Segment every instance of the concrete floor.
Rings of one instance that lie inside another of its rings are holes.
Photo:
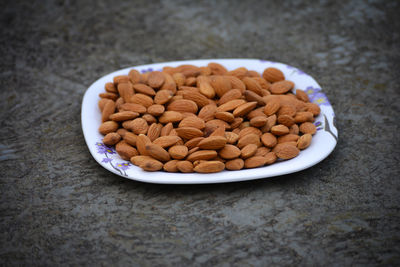
[[[208,1],[202,4],[192,1],[60,1],[16,1],[0,4],[0,82],[0,261],[1,265],[54,266],[58,265],[119,266],[292,266],[296,265],[329,266],[400,265],[400,166],[399,143],[400,63],[400,3],[395,1]],[[135,182],[112,174],[96,163],[88,151],[81,131],[80,108],[83,94],[91,83],[105,74],[125,67],[156,62],[199,58],[256,58],[282,62],[298,67],[317,79],[336,111],[339,142],[333,153],[325,160],[312,168],[290,175],[240,183],[186,186],[158,185]]]

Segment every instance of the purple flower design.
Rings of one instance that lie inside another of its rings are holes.
[[[110,158],[103,158],[102,162],[107,163],[111,162],[113,160]]]
[[[317,120],[314,124],[317,128],[317,130],[322,130],[323,129],[322,122],[318,121]]]
[[[97,149],[97,153],[102,154],[114,154],[116,153],[114,149],[111,147],[105,145],[105,144],[98,142],[96,144]]]
[[[128,169],[130,169],[128,168],[132,165],[128,162],[122,162],[118,163],[114,166],[117,168],[124,171]]]
[[[308,86],[305,91],[309,97],[310,101],[318,105],[323,105],[330,106],[330,104],[325,94],[321,92],[321,88],[314,87],[312,86]]]
[[[162,71],[162,69],[154,69],[150,67],[151,68],[143,69],[139,72],[143,73],[155,71]]]

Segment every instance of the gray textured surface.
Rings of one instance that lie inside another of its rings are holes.
[[[399,166],[400,40],[399,1],[291,1],[249,1],[193,3],[186,1],[139,1],[133,3],[113,1],[4,1],[0,5],[1,34],[0,39],[0,124],[0,265],[45,265],[172,265],[242,266],[247,265],[400,265]],[[87,87],[100,76],[124,67],[162,61],[202,58],[259,58],[288,63],[302,69],[317,79],[335,108],[340,136],[336,150],[323,162],[305,171],[276,178],[220,185],[170,186],[139,183],[116,176],[99,166],[90,155],[81,133],[80,116],[81,99]]]

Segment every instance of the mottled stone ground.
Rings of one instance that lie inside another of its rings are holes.
[[[400,95],[400,26],[398,1],[210,1],[202,4],[190,1],[3,1],[0,5],[1,34],[0,39],[0,171],[0,265],[100,265],[187,266],[336,265],[400,265],[400,223],[399,111]],[[240,183],[192,186],[171,186],[140,183],[125,179],[108,172],[95,162],[88,151],[81,132],[80,111],[82,96],[89,85],[104,74],[126,67],[155,62],[197,58],[257,58],[283,62],[300,68],[317,79],[335,109],[340,138],[335,151],[320,164],[298,173],[274,178]]]

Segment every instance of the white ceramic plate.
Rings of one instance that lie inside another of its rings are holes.
[[[81,118],[84,137],[90,151],[95,160],[103,167],[116,174],[126,178],[143,182],[169,184],[186,184],[219,183],[240,181],[271,177],[296,172],[311,167],[326,158],[333,150],[337,142],[338,132],[334,124],[334,112],[326,96],[322,93],[320,85],[310,76],[296,68],[282,63],[253,59],[211,59],[207,60],[191,60],[160,63],[131,67],[113,72],[99,79],[88,88],[83,98]],[[300,153],[296,158],[289,160],[275,163],[269,166],[237,171],[226,171],[210,174],[191,173],[187,174],[182,173],[152,172],[146,172],[119,157],[113,148],[105,146],[102,142],[103,137],[98,131],[101,121],[101,114],[98,108],[99,93],[104,92],[104,83],[111,82],[116,75],[127,75],[129,70],[133,68],[141,72],[160,70],[165,66],[177,66],[183,64],[192,64],[198,66],[205,66],[210,62],[218,62],[230,70],[243,66],[250,70],[256,70],[261,74],[266,67],[274,67],[280,69],[288,80],[295,82],[295,89],[305,90],[311,101],[319,105],[321,109],[321,113],[316,119],[314,123],[317,127],[317,132],[313,137],[311,145]]]

